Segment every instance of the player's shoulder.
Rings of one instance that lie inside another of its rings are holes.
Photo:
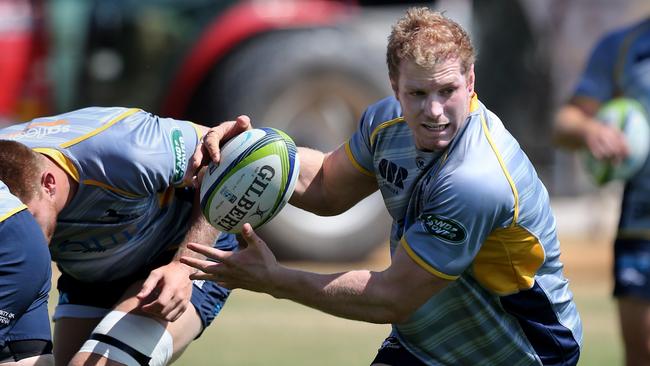
[[[616,48],[627,42],[631,37],[646,36],[650,35],[650,18],[638,22],[615,28],[605,33],[598,39],[597,44],[600,48]]]
[[[409,136],[408,127],[403,117],[401,107],[396,98],[391,96],[378,101],[367,108],[362,117],[360,125],[361,130],[369,140],[370,145],[374,145],[376,141],[380,140],[401,141],[406,137],[407,143],[412,143]]]
[[[614,36],[618,35],[619,36],[623,36],[634,33],[645,32],[650,32],[650,17],[644,19],[631,24],[630,24],[616,28],[609,32],[609,35]]]
[[[399,119],[402,117],[402,112],[400,104],[394,96],[390,96],[380,100],[369,106],[364,113],[362,118],[363,122],[368,124],[373,130],[385,123]]]
[[[26,206],[15,196],[10,192],[8,187],[3,183],[5,182],[0,181],[0,222],[4,221],[15,214],[26,209]]]

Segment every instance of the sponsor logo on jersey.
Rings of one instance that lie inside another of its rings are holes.
[[[434,236],[452,244],[459,244],[465,241],[467,235],[464,227],[458,222],[452,219],[437,215],[425,214],[420,216],[420,220],[425,230]]]
[[[140,222],[125,225],[122,229],[114,229],[114,224],[108,227],[108,231],[114,231],[109,234],[100,229],[98,234],[96,230],[88,229],[88,232],[83,234],[83,237],[77,237],[73,239],[67,239],[57,244],[54,244],[53,252],[64,253],[101,253],[129,242],[141,232],[144,225]]]
[[[64,120],[57,120],[52,122],[36,122],[27,124],[23,130],[9,132],[4,134],[0,134],[0,138],[5,139],[12,139],[16,140],[27,139],[41,139],[54,134],[70,132],[70,125],[68,121]]]
[[[174,129],[171,133],[171,140],[174,157],[174,171],[172,181],[176,183],[181,181],[185,173],[187,167],[186,148],[183,137],[182,132],[178,129]]]
[[[404,189],[404,181],[408,176],[408,172],[405,168],[401,167],[394,163],[383,158],[379,163],[379,173],[382,178],[391,183],[395,186],[400,189]]]
[[[426,166],[426,160],[422,157],[416,157],[416,165],[419,170],[423,170]]]

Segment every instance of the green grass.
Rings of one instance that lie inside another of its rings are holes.
[[[390,331],[389,325],[377,325],[340,319],[285,300],[277,300],[267,295],[256,294],[246,291],[236,290],[231,296],[222,312],[200,338],[191,345],[175,365],[306,365],[369,365],[378,347]]]
[[[378,347],[389,331],[389,326],[368,324],[336,318],[309,308],[283,300],[276,300],[269,296],[243,291],[235,291],[223,311],[200,339],[193,343],[175,365],[289,365],[369,365]],[[584,327],[584,342],[579,366],[603,365],[613,366],[622,364],[622,349],[615,314],[615,305],[608,293],[608,287],[576,284],[573,289]]]
[[[605,286],[600,287],[596,286],[581,285],[572,287],[583,324],[583,347],[579,365],[589,366],[596,365],[603,365],[614,366],[623,364],[623,351],[617,319],[615,302],[609,294],[609,288]]]
[[[286,300],[277,300],[269,296],[236,289],[231,296],[222,312],[200,338],[193,342],[174,366],[194,366],[211,365],[230,366],[283,365],[287,366],[354,365],[369,365],[382,341],[390,331],[390,326],[370,324],[337,318]],[[584,343],[579,366],[601,365],[614,366],[622,364],[622,350],[614,303],[610,295],[611,283],[610,273],[605,254],[598,254],[582,246],[578,247],[563,245],[568,253],[573,255],[573,261],[564,259],[584,328]],[[386,258],[379,258],[367,263],[340,266],[312,264],[301,266],[306,269],[319,272],[330,272],[353,268],[382,269],[386,264]],[[50,304],[55,304],[54,295]],[[608,253],[606,248],[599,252]],[[590,255],[584,256],[587,251]]]

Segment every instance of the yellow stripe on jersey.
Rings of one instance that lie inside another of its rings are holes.
[[[345,151],[348,158],[354,167],[361,173],[370,177],[375,177],[375,175],[374,174],[363,167],[357,162],[352,153],[349,145],[349,141],[345,143]]]
[[[404,118],[402,117],[397,117],[397,118],[384,122],[378,125],[373,131],[370,137],[370,146],[374,145],[377,134],[383,129],[388,127],[397,123],[405,122]]]
[[[143,197],[143,196],[126,191],[116,187],[114,187],[99,181],[87,179],[82,182],[83,184],[95,186],[100,187],[113,192],[132,198],[139,198]]]
[[[205,126],[199,125],[193,122],[189,121],[188,121],[191,126],[195,129],[197,137],[197,147],[200,142],[204,134],[204,129],[208,130],[207,129]]]
[[[51,158],[55,162],[69,175],[76,181],[79,182],[80,177],[78,172],[75,166],[64,154],[57,150],[52,148],[33,148],[34,151],[47,156]]]
[[[49,157],[54,161],[69,175],[76,181],[80,183],[80,176],[74,164],[62,153],[56,149],[48,148],[34,148],[33,150]],[[86,179],[81,183],[96,186],[112,191],[131,198],[138,198],[143,196],[132,193],[126,191],[95,180]]]
[[[439,271],[434,268],[427,263],[414,252],[404,237],[400,241],[401,244],[406,251],[409,256],[420,266],[428,272],[440,278],[447,280],[455,280],[461,276],[455,276],[446,274]]]
[[[480,116],[483,129],[487,140],[495,154],[495,155],[510,186],[513,193],[514,203],[514,211],[513,218],[512,222],[510,226],[513,227],[515,226],[518,220],[519,208],[519,200],[518,191],[512,178],[509,173],[501,155],[496,146],[487,127],[487,124],[482,113]]]
[[[469,109],[470,109],[470,113],[476,111],[480,106],[478,101],[478,97],[476,93],[473,93],[471,97]]]
[[[522,290],[529,289],[534,285],[534,275],[544,262],[545,258],[544,248],[536,237],[522,227],[515,227],[499,228],[493,231],[484,242],[473,262],[473,273],[478,282],[487,289],[499,295],[505,295],[515,293]]]
[[[84,135],[69,141],[60,145],[62,148],[66,148],[78,143],[95,135],[96,135],[112,126],[114,124],[137,112],[142,111],[137,108],[131,108],[124,112],[119,115],[101,127],[96,129],[93,131]]]
[[[15,214],[28,208],[27,207],[27,206],[23,204],[20,205],[1,216],[0,217],[0,222],[2,222],[4,221]]]

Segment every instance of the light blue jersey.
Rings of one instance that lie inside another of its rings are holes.
[[[473,97],[469,119],[445,152],[427,153],[416,150],[411,131],[402,117],[399,103],[392,96],[372,106],[364,114],[359,129],[349,141],[347,147],[350,160],[364,174],[375,176],[393,222],[391,233],[391,250],[401,244],[416,263],[432,274],[453,282],[418,309],[407,322],[393,326],[393,332],[412,353],[429,365],[498,365],[573,364],[577,362],[582,335],[581,322],[559,260],[560,250],[547,192],[527,157],[499,119]]]
[[[61,166],[79,185],[78,190],[71,201],[58,216],[58,225],[50,246],[52,257],[64,272],[81,281],[87,282],[106,281],[124,277],[137,271],[163,251],[180,243],[186,233],[189,215],[192,205],[192,196],[179,198],[178,193],[188,162],[199,140],[199,135],[194,125],[190,122],[161,118],[137,109],[93,107],[51,117],[39,118],[27,123],[11,126],[0,130],[0,139],[14,139],[49,157]]]

